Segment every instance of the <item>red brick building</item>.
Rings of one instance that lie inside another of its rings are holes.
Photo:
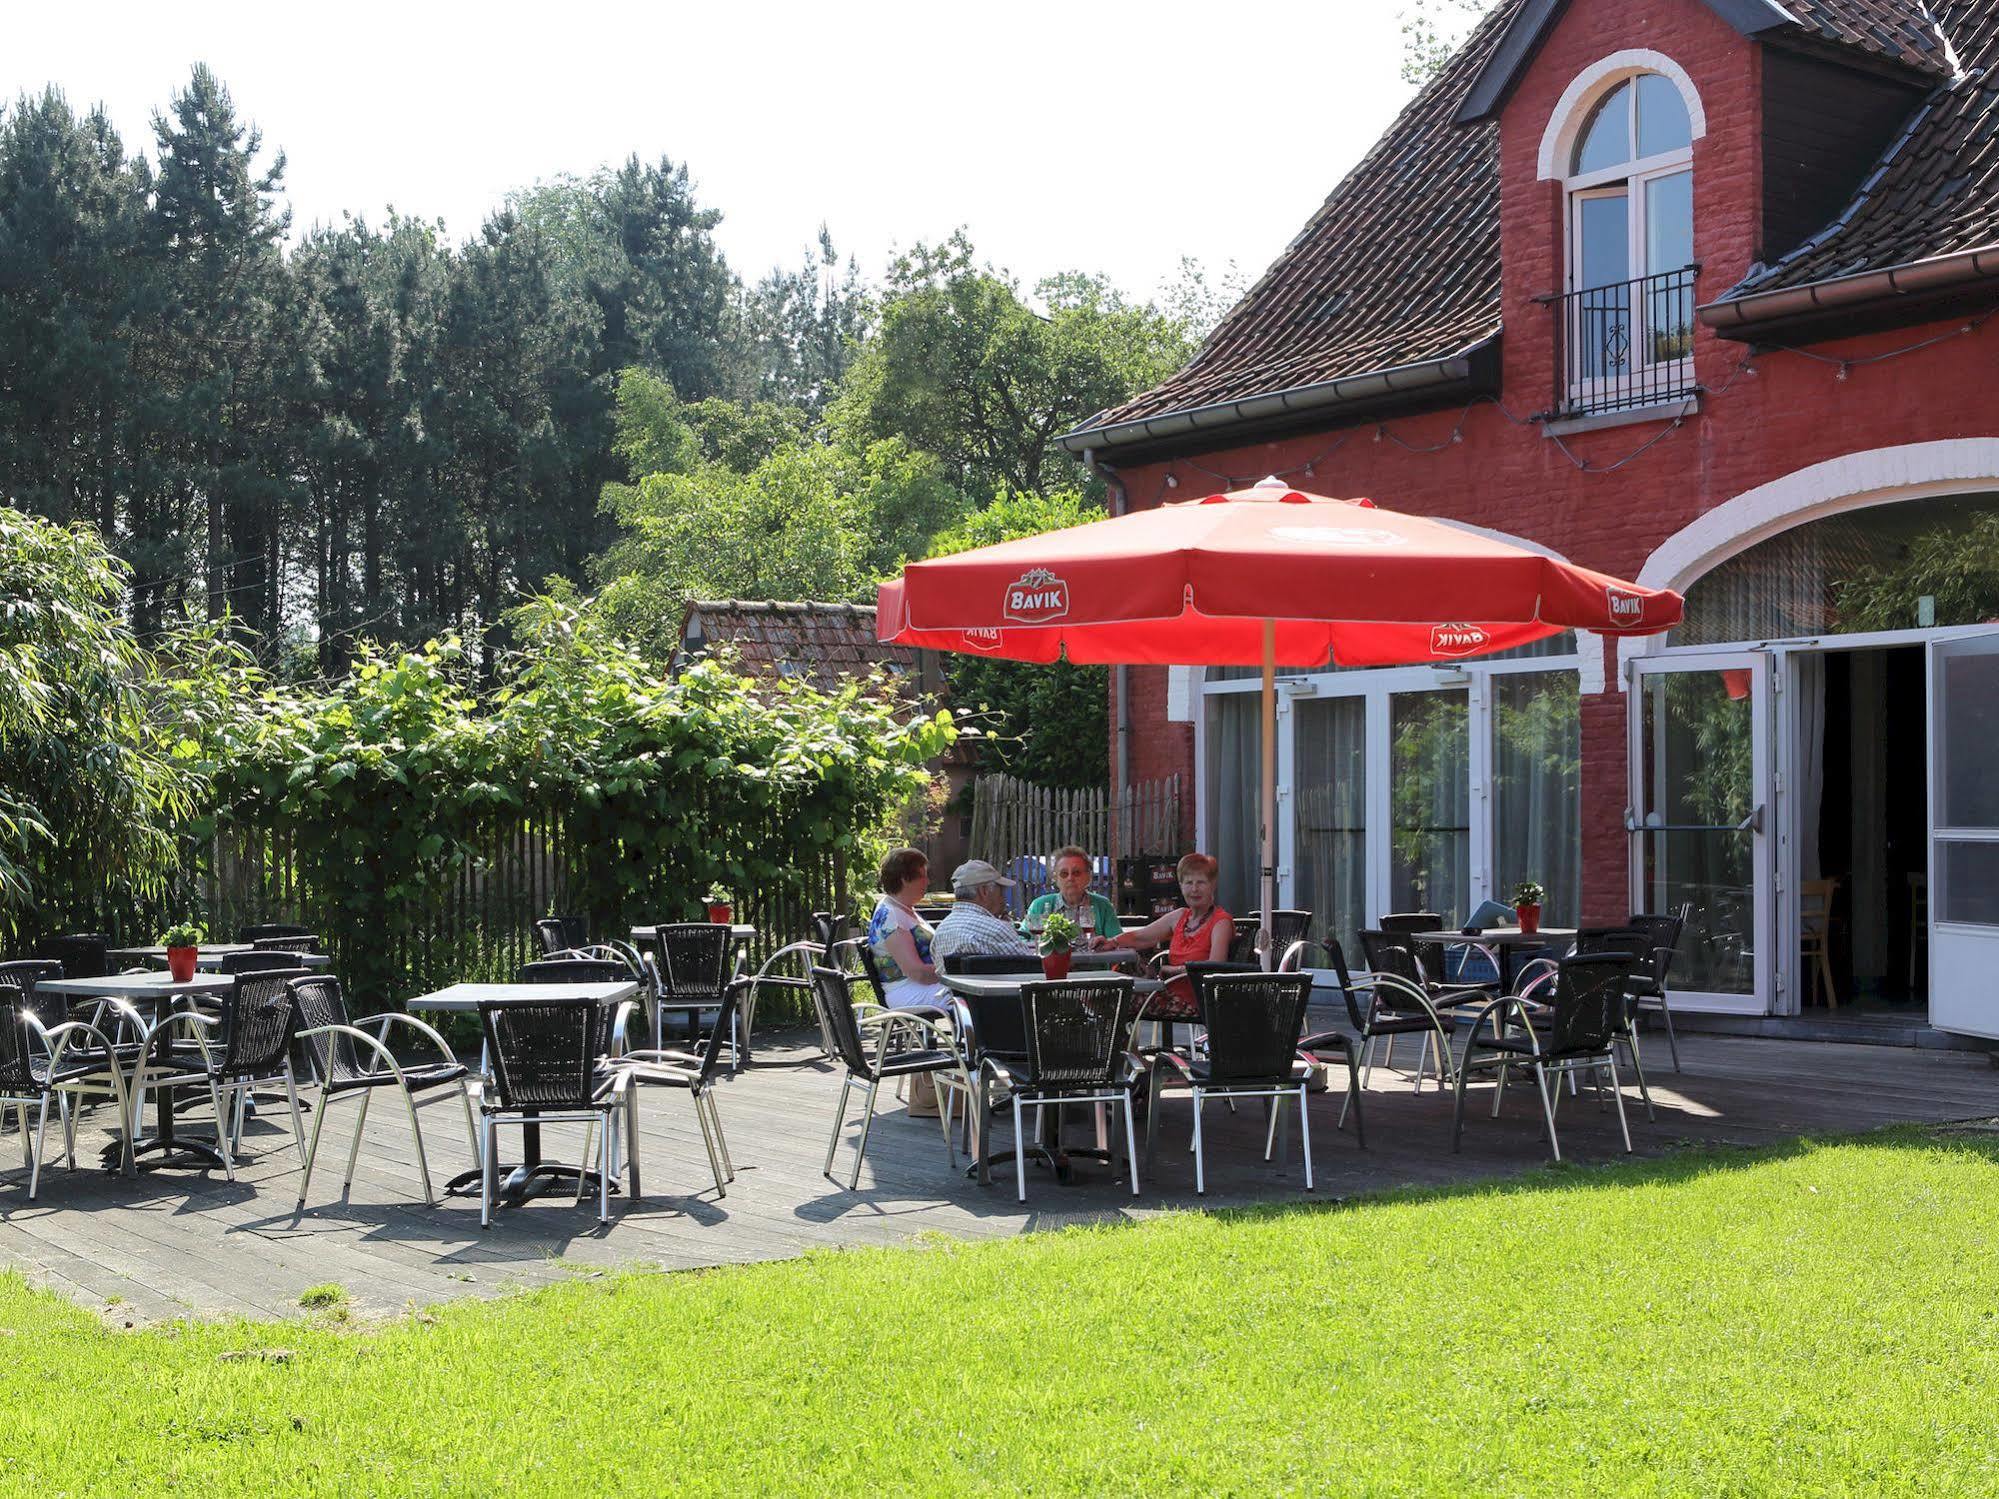
[[[1676,983],[1684,1006],[1779,1017],[1822,1002],[1999,1037],[1999,776],[1983,773],[1999,731],[1999,663],[1985,623],[1999,616],[1999,6],[1972,0],[1504,0],[1448,68],[1419,95],[1179,375],[1063,439],[1110,479],[1114,505],[1146,507],[1278,475],[1292,484],[1502,532],[1589,566],[1687,593],[1688,620],[1669,637],[1618,646],[1584,635],[1523,658],[1291,676],[1280,713],[1280,863],[1286,896],[1344,939],[1383,910],[1432,908],[1452,919],[1528,877],[1550,886],[1551,920],[1605,921],[1637,909],[1690,909]],[[1230,673],[1134,668],[1116,673],[1114,777],[1190,774],[1204,790],[1190,837],[1224,858],[1224,900],[1250,905],[1256,715]]]

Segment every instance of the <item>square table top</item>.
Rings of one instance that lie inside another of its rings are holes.
[[[36,980],[36,991],[93,997],[152,998],[227,994],[233,990],[237,981],[234,975],[199,975],[184,983],[175,983],[167,971],[117,974],[93,978]]]
[[[504,1001],[530,1002],[566,999],[588,999],[600,1004],[610,1004],[635,996],[640,987],[634,980],[597,983],[462,983],[406,1001],[404,1008],[411,1012],[473,1013],[483,1002]]]
[[[197,969],[217,968],[225,956],[260,951],[251,944],[203,944],[197,948]],[[168,949],[159,945],[108,949],[107,957],[121,961],[147,961],[166,962]],[[322,970],[330,965],[330,957],[325,954],[300,952],[296,953],[277,949],[262,949],[298,959],[296,966]]]
[[[658,931],[657,925],[633,926],[629,933],[630,940],[636,943],[653,939]],[[738,941],[746,941],[755,937],[757,930],[752,924],[731,924],[730,931]],[[702,924],[696,922],[688,924]]]
[[[1435,944],[1449,944],[1455,942],[1476,942],[1500,946],[1536,946],[1573,939],[1577,934],[1577,929],[1543,926],[1533,933],[1526,933],[1515,926],[1487,928],[1475,934],[1454,930],[1406,933],[1412,940]]]
[[[994,997],[1018,994],[1024,984],[1044,981],[1044,976],[1038,968],[1013,974],[944,974],[942,979],[954,992],[977,997]],[[1155,993],[1164,986],[1161,980],[1151,977],[1140,977],[1133,980],[1133,993],[1142,998]]]

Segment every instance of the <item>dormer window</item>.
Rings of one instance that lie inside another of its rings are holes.
[[[1567,415],[1635,409],[1679,399],[1693,390],[1691,360],[1694,314],[1692,147],[1695,131],[1680,83],[1659,73],[1640,71],[1609,81],[1582,111],[1563,181],[1567,229],[1565,293],[1559,300],[1561,353],[1558,405]]]

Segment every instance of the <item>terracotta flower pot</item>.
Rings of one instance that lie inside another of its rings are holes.
[[[1515,907],[1520,929],[1524,935],[1538,933],[1542,907],[1538,904],[1522,904]]]
[[[733,906],[728,903],[708,903],[707,908],[707,915],[710,923],[727,925],[733,923]]]
[[[168,947],[167,952],[168,970],[174,983],[186,983],[192,980],[196,971],[199,948],[189,946],[185,947]]]
[[[1042,954],[1041,962],[1044,977],[1051,980],[1066,979],[1070,973],[1073,954],[1067,950]]]

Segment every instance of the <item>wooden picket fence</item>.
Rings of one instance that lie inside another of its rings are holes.
[[[1108,893],[1112,859],[1124,855],[1169,853],[1177,849],[1181,836],[1181,785],[1179,775],[1132,784],[1113,795],[1105,788],[1066,790],[1040,787],[1004,774],[980,776],[974,784],[970,855],[988,861],[1023,884],[1018,896],[1028,899],[1048,889],[1047,855],[1071,842],[1089,850],[1099,863],[1098,886]]]

